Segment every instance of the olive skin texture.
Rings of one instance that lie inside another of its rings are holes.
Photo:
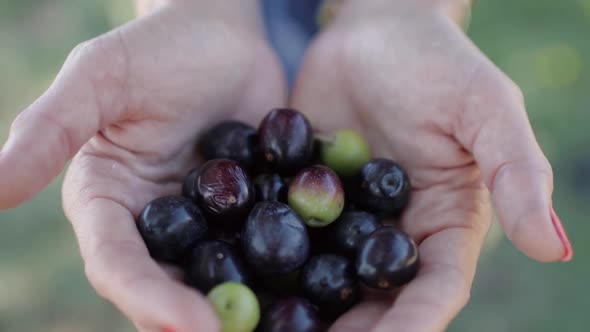
[[[250,273],[244,260],[232,245],[222,241],[203,241],[193,248],[185,269],[186,273],[186,278],[189,284],[204,293],[208,292],[214,287],[222,283],[231,281],[244,284],[251,287],[253,282]]]
[[[398,164],[390,160],[381,158],[377,158],[364,165],[357,176],[356,181],[356,192],[354,195],[356,202],[361,209],[369,211],[384,217],[398,217],[409,203],[411,191],[411,183],[406,171]]]
[[[309,237],[303,221],[288,205],[278,202],[267,201],[257,203],[249,214],[242,233],[242,240],[243,250],[247,261],[256,273],[262,276],[280,275],[294,271],[303,265],[309,254]]]
[[[347,211],[342,213],[340,217],[331,225],[329,227],[328,235],[331,239],[331,245],[335,251],[347,257],[354,259],[356,256],[357,250],[360,244],[373,232],[383,226],[376,215],[362,211]]]
[[[281,174],[293,174],[303,167],[307,166],[312,157],[314,145],[313,133],[311,125],[308,119],[301,113],[295,110],[283,108],[281,109],[273,109],[264,117],[259,126],[258,130],[259,150],[264,160]]]
[[[316,165],[304,169],[297,174],[290,183],[288,195],[288,200],[289,204],[304,220],[307,225],[311,227],[324,227],[328,225],[338,218],[343,209],[345,200],[343,187],[339,178],[330,168],[322,165]]]
[[[164,196],[156,199],[147,204],[141,212],[137,222],[137,228],[145,243],[151,255],[154,259],[173,263],[181,261],[193,246],[208,236],[208,227],[204,217],[199,208],[196,204],[187,198],[174,196]]]
[[[215,159],[209,161],[202,165],[198,172],[195,182],[195,186],[197,201],[208,221],[212,224],[220,224],[237,226],[242,225],[244,220],[255,201],[255,193],[248,174],[245,170],[237,161],[226,159]]]
[[[315,308],[311,304],[310,302],[302,298],[294,297],[291,297],[279,300],[269,307],[265,312],[262,317],[258,331],[263,332],[320,332],[325,331],[324,325],[319,318]]]
[[[348,259],[341,256],[330,254],[322,254],[311,257],[302,270],[301,279],[301,290],[303,295],[319,308],[320,316],[327,319],[332,320],[340,316],[359,302],[360,296],[360,289],[353,263]]]
[[[275,174],[261,174],[255,177],[253,181],[254,186],[256,194],[256,201],[277,201],[285,203],[287,202],[288,185],[279,174],[273,173]]]
[[[416,245],[408,234],[396,228],[389,226],[384,226],[368,236],[358,249],[356,261],[356,271],[361,282],[368,287],[381,290],[390,290],[402,286],[412,280],[417,273],[419,266],[419,253]]]
[[[245,168],[250,168],[255,165],[257,158],[257,132],[255,128],[245,123],[238,121],[228,120],[230,121],[224,121],[212,127],[200,138],[198,146],[201,154],[205,160],[220,159],[229,159],[237,161]]]

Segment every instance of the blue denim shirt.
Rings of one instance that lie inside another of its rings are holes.
[[[268,39],[279,57],[284,67],[290,87],[291,86],[302,60],[304,52],[312,39],[319,29],[316,18],[323,0],[261,0]]]

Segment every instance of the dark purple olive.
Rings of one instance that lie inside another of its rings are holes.
[[[257,153],[257,134],[255,128],[242,122],[230,120],[222,122],[214,126],[205,133],[199,140],[199,148],[202,155],[205,160],[220,159],[231,159],[239,162],[243,167],[248,168],[253,167],[256,161]]]
[[[188,283],[205,294],[206,294],[214,287],[224,282],[236,282],[251,286],[253,281],[243,258],[232,245],[222,241],[205,241],[198,244],[192,251],[186,267],[186,276]]]
[[[274,109],[268,113],[262,121],[258,129],[259,149],[261,154],[266,161],[274,167],[280,174],[293,174],[308,164],[312,157],[314,142],[312,128],[307,118],[301,113],[292,109]]]
[[[263,315],[259,327],[259,332],[320,332],[325,331],[325,326],[320,320],[315,309],[308,300],[296,297],[291,297],[279,300],[269,307]]]
[[[419,256],[417,246],[407,233],[390,226],[384,226],[370,234],[360,246],[357,253],[356,264],[357,273],[361,282],[368,287],[376,289],[389,290],[399,287],[407,283],[414,278],[418,270],[419,264]]]
[[[336,220],[342,211],[344,204],[344,192],[339,177],[332,170],[325,166],[319,165],[306,168],[299,172],[291,182],[289,187],[288,198],[289,205],[302,217],[307,225],[311,227],[324,227]]]
[[[194,201],[196,201],[196,187],[195,189],[196,180],[198,173],[198,169],[193,169],[193,170],[189,172],[187,176],[185,177],[182,188],[182,192],[183,196],[193,200]]]
[[[285,203],[287,202],[288,185],[286,183],[279,174],[261,174],[254,178],[253,183],[255,188],[256,196],[256,201],[277,201]]]
[[[180,262],[192,247],[200,241],[206,238],[208,229],[206,222],[198,206],[190,200],[183,197],[167,196],[155,199],[145,206],[138,218],[137,227],[152,257],[158,260],[170,262]]]
[[[354,195],[358,204],[361,208],[385,217],[390,216],[398,216],[408,204],[411,192],[411,185],[410,180],[406,172],[401,166],[390,160],[379,158],[371,161],[363,166],[357,179],[356,193]]]
[[[245,257],[256,273],[263,276],[280,275],[294,271],[303,265],[309,254],[309,238],[303,221],[288,205],[278,202],[266,201],[257,203],[248,216],[242,235],[242,241]]]
[[[207,162],[199,169],[195,184],[197,200],[207,219],[212,224],[219,224],[235,226],[242,224],[255,200],[255,194],[248,175],[244,169],[235,161],[227,159],[215,159]]]
[[[359,246],[366,238],[370,234],[382,226],[378,218],[373,214],[362,211],[348,211],[342,213],[340,217],[332,224],[328,227],[334,250],[343,255],[354,259]]]
[[[353,264],[349,259],[341,256],[330,254],[322,254],[311,257],[304,267],[301,276],[301,287],[303,295],[319,308],[320,314],[323,317],[332,320],[342,315],[358,302],[360,298],[360,289]]]

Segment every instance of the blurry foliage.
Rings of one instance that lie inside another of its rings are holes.
[[[586,222],[590,211],[590,138],[587,124],[590,119],[588,109],[590,85],[590,0],[496,0],[476,2],[469,33],[478,46],[524,90],[531,122],[541,145],[554,167],[556,181],[554,203],[568,230],[576,251],[576,257],[572,263],[545,265],[528,260],[506,241],[496,225],[492,228],[481,259],[470,303],[448,329],[453,332],[473,331],[484,332],[500,331],[535,332],[551,331],[582,332],[588,331],[590,265],[584,257],[590,253],[590,242],[584,238],[590,233],[590,223]],[[131,325],[109,304],[98,297],[86,281],[71,227],[62,213],[59,188],[61,181],[59,177],[48,189],[20,208],[0,214],[0,331],[47,331],[52,332],[133,331]],[[0,0],[0,140],[5,140],[13,117],[48,87],[70,50],[78,43],[109,30],[132,17],[131,1],[113,0],[72,2],[64,0]]]

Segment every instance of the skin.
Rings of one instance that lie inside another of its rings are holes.
[[[413,198],[401,221],[403,228],[418,242],[422,263],[418,276],[398,294],[394,306],[391,299],[367,302],[341,318],[330,330],[342,332],[365,331],[382,332],[389,331],[422,332],[442,331],[468,301],[478,256],[491,221],[491,199],[505,233],[519,249],[532,258],[544,262],[571,259],[571,247],[564,234],[558,235],[551,219],[552,170],[536,141],[526,115],[522,94],[516,85],[476,48],[461,30],[459,10],[449,1],[368,0],[346,2],[333,21],[309,49],[292,97],[293,106],[311,113],[311,121],[324,130],[334,130],[352,125],[367,137],[375,155],[393,158],[407,169],[413,184]]]
[[[560,239],[550,219],[552,183],[551,168],[535,140],[524,109],[523,97],[516,86],[471,43],[458,26],[463,6],[452,0],[348,0],[309,51],[288,105],[283,74],[264,37],[255,0],[232,2],[187,0],[163,1],[138,1],[140,18],[75,48],[51,87],[14,121],[9,139],[0,152],[0,210],[15,207],[41,191],[70,161],[63,187],[63,208],[76,233],[88,278],[98,293],[113,303],[142,331],[220,331],[213,309],[203,296],[185,286],[150,258],[133,221],[145,204],[155,197],[180,193],[182,178],[195,163],[191,146],[200,131],[221,119],[232,118],[256,123],[271,107],[290,106],[302,109],[322,131],[351,127],[366,135],[375,155],[394,158],[407,168],[415,186],[413,199],[401,225],[417,240],[423,263],[417,278],[401,291],[395,305],[383,299],[362,304],[337,322],[332,331],[390,331],[392,326],[403,332],[442,331],[467,301],[479,252],[491,218],[491,199],[506,233],[519,249],[534,259],[545,262],[571,258],[571,249],[563,232]]]
[[[165,327],[180,331],[218,331],[219,324],[211,307],[203,296],[170,277],[150,256],[137,231],[134,219],[152,198],[170,194],[179,194],[183,176],[195,165],[193,143],[200,131],[223,119],[259,121],[267,110],[276,105],[284,106],[286,88],[279,63],[265,41],[255,0],[229,4],[215,1],[180,1],[157,4],[157,8],[124,26],[79,46],[72,52],[49,90],[17,117],[11,129],[10,137],[0,153],[0,209],[11,208],[27,200],[49,183],[73,156],[63,184],[63,206],[77,236],[88,279],[99,294],[112,302],[142,331],[159,331]]]

